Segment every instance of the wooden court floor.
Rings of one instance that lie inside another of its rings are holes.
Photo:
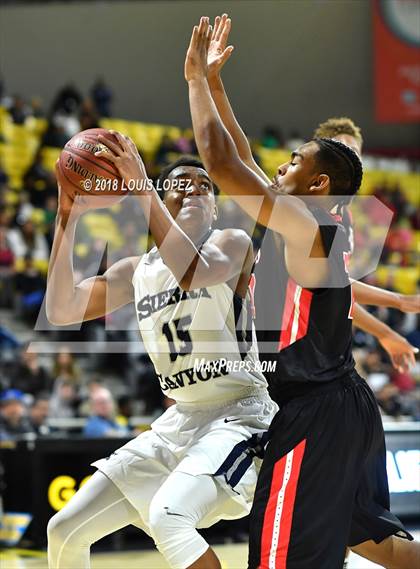
[[[92,555],[92,569],[168,569],[168,565],[164,561],[159,553],[155,551],[131,551],[129,552],[101,553]],[[32,552],[20,550],[5,550],[0,556],[0,569],[47,569],[46,553],[40,552]],[[228,545],[215,546],[214,549],[221,560],[223,569],[246,569],[247,549],[247,544],[234,544]],[[350,559],[349,569],[379,569],[378,565],[373,564],[353,554]]]

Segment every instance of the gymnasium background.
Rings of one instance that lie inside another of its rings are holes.
[[[64,143],[78,131],[97,126],[117,129],[134,138],[152,176],[181,153],[194,152],[183,64],[191,30],[201,14],[213,16],[227,11],[233,20],[231,40],[236,49],[224,72],[224,82],[241,125],[246,129],[258,160],[270,175],[300,141],[310,138],[317,124],[332,116],[349,116],[363,129],[365,177],[362,194],[375,196],[388,208],[390,225],[384,235],[380,220],[369,209],[359,211],[355,244],[361,248],[377,238],[382,250],[378,267],[369,274],[366,281],[409,295],[417,291],[420,176],[420,8],[415,0],[380,0],[170,1],[0,2],[0,392],[0,425],[2,510],[1,541],[5,546],[44,547],[46,519],[61,508],[91,472],[90,461],[108,454],[147,425],[172,402],[161,396],[154,372],[134,328],[126,325],[127,314],[89,323],[79,329],[46,329],[42,306],[57,202],[53,165]],[[388,468],[394,511],[418,526],[420,510],[419,477],[420,365],[406,373],[397,373],[379,344],[361,331],[355,331],[355,353],[359,369],[375,391],[383,414],[388,444]],[[99,210],[82,217],[74,261],[81,277],[102,271],[117,257],[139,253],[151,244],[140,210],[125,211],[123,205],[112,210]],[[373,312],[414,345],[420,347],[418,317],[383,308]],[[208,532],[211,540],[246,540],[246,522],[222,524]],[[94,415],[102,411],[115,421],[115,428],[92,439],[86,426]],[[106,540],[105,547],[121,548],[132,542],[151,545],[131,529]],[[102,387],[107,388],[105,411],[92,406],[92,395]],[[226,219],[235,220],[228,202],[223,200]]]

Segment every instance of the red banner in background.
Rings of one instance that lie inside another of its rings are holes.
[[[420,122],[420,0],[374,0],[373,11],[374,45],[374,78],[375,100],[375,117],[378,122],[392,123]]]

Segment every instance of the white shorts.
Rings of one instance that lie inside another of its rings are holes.
[[[152,424],[151,430],[143,433],[119,449],[108,458],[92,463],[111,480],[138,511],[147,529],[149,505],[153,497],[170,473],[177,471],[192,475],[212,475],[226,494],[226,500],[202,520],[197,527],[209,527],[221,519],[235,519],[247,515],[250,510],[263,452],[267,439],[267,430],[278,409],[277,405],[271,400],[266,389],[258,389],[254,395],[224,404],[192,404],[178,403],[172,406]]]

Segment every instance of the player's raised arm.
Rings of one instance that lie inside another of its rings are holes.
[[[59,200],[54,237],[49,265],[46,295],[46,313],[50,322],[55,325],[67,325],[84,321],[95,319],[113,311],[120,307],[129,303],[133,300],[133,294],[131,282],[132,275],[139,258],[133,257],[121,260],[113,265],[101,276],[97,276],[86,279],[79,283],[75,283],[73,267],[73,252],[76,227],[80,216],[84,211],[81,206],[74,202],[60,186],[66,181],[61,179],[59,168],[56,168],[59,193]]]
[[[207,79],[207,58],[208,46],[211,40],[211,28],[209,28],[208,18],[201,18],[200,25],[194,28],[185,63],[185,77],[189,85],[190,105],[195,136],[200,155],[211,177],[222,190],[233,198],[253,218],[260,223],[282,234],[290,227],[290,213],[293,218],[293,223],[299,224],[299,219],[306,227],[311,214],[305,214],[301,205],[295,197],[277,194],[268,182],[264,182],[241,160],[232,137],[223,124],[211,95]],[[276,211],[273,215],[273,209],[276,205]]]
[[[249,142],[245,134],[237,121],[225,90],[221,77],[221,70],[233,51],[233,45],[227,45],[227,42],[231,27],[231,22],[226,13],[221,16],[217,16],[215,20],[208,52],[207,62],[208,66],[208,82],[210,89],[211,95],[215,103],[217,110],[224,125],[232,137],[237,149],[240,159],[266,182],[270,183],[269,178],[254,160]]]
[[[295,279],[303,286],[317,286],[326,277],[326,266],[323,261],[322,246],[318,232],[318,225],[314,217],[301,200],[264,181],[240,159],[235,143],[223,124],[211,95],[206,76],[207,72],[207,56],[208,46],[211,40],[208,18],[202,18],[199,26],[194,28],[185,63],[185,77],[189,85],[190,105],[195,137],[200,155],[211,177],[223,192],[231,196],[247,214],[258,222],[281,234],[285,240],[289,256],[305,260],[296,273],[292,268]],[[290,162],[279,168],[279,174],[285,174],[289,168],[299,166],[304,157],[299,154],[293,154]],[[320,175],[316,181],[316,191],[322,193],[328,184],[328,176]],[[315,247],[317,255],[312,256]]]
[[[239,279],[242,274],[250,272],[254,260],[251,240],[245,232],[235,229],[230,229],[218,232],[212,239],[203,239],[206,235],[197,235],[194,241],[182,230],[158,195],[147,175],[144,165],[135,145],[132,140],[115,132],[119,145],[99,136],[100,141],[108,147],[108,151],[97,152],[97,156],[104,156],[114,164],[127,185],[133,180],[145,189],[137,193],[156,244],[164,261],[185,291]],[[175,178],[171,182],[179,186],[179,197],[180,209],[190,206],[194,215],[207,215],[206,233],[210,230],[216,207],[214,201],[213,186],[206,172],[202,170],[202,176],[190,181],[189,187],[181,188],[181,182]],[[202,212],[203,207],[207,214]]]

